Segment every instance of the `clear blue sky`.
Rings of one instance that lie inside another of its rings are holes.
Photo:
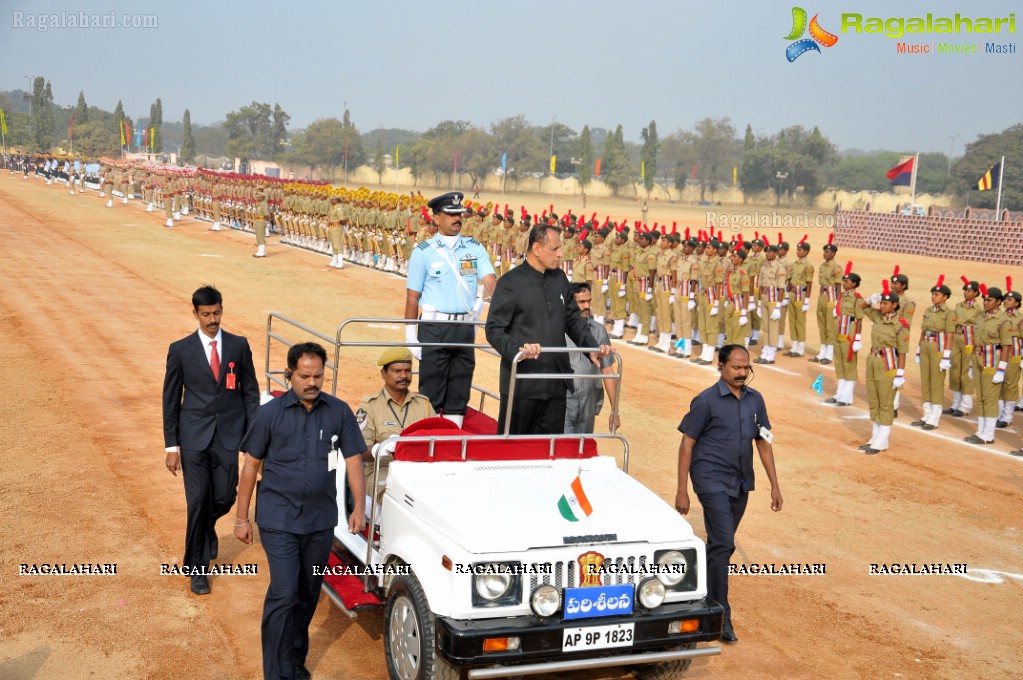
[[[765,135],[792,124],[817,127],[841,148],[948,152],[953,134],[957,156],[965,143],[1023,120],[1023,55],[899,55],[890,37],[839,32],[842,12],[882,17],[962,14],[971,17],[1003,17],[1019,9],[1018,32],[990,37],[1001,43],[1023,43],[1023,6],[1003,0],[982,0],[969,4],[940,1],[800,3],[811,16],[820,10],[820,26],[840,36],[838,44],[787,63],[784,54],[792,22],[790,2],[659,0],[631,2],[601,0],[351,1],[312,3],[258,0],[102,1],[88,2],[5,0],[0,4],[0,89],[27,88],[26,75],[49,78],[58,104],[71,105],[83,89],[88,103],[112,110],[120,98],[131,117],[145,117],[157,96],[163,100],[164,120],[178,120],[187,107],[195,123],[209,124],[253,100],[281,103],[297,129],[319,118],[341,115],[345,101],[362,132],[384,126],[422,131],[445,119],[468,120],[483,126],[520,113],[535,125],[548,125],[553,118],[575,129],[623,125],[626,138],[638,142],[640,130],[653,118],[662,137],[705,117],[730,117],[740,134],[747,123]],[[159,28],[29,28],[29,15],[69,13],[155,15]],[[977,44],[984,35],[945,36],[945,41]],[[937,42],[943,35],[905,37],[915,42]]]

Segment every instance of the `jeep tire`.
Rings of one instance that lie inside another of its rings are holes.
[[[387,671],[391,680],[457,680],[461,675],[460,671],[438,656],[436,646],[435,621],[423,588],[412,572],[395,577],[388,592],[384,613],[384,643]]]
[[[679,659],[660,663],[635,665],[628,667],[636,680],[677,680],[683,676],[691,665],[692,659]],[[694,644],[684,644],[673,649],[678,650],[693,648]]]

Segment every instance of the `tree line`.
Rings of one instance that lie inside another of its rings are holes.
[[[160,98],[151,105],[148,117],[131,120],[120,101],[112,113],[88,104],[82,91],[74,107],[56,106],[49,81],[36,76],[31,91],[0,92],[0,107],[7,113],[8,145],[34,150],[71,147],[71,117],[75,151],[85,156],[119,155],[125,121],[130,127],[129,149],[136,150],[135,128],[152,133],[145,147],[158,153],[175,152],[182,162],[193,162],[198,155],[277,161],[284,164],[309,166],[335,180],[346,170],[367,164],[381,174],[388,165],[407,168],[416,179],[443,185],[455,174],[466,176],[470,185],[482,184],[486,176],[576,178],[584,191],[595,180],[606,184],[614,194],[640,183],[648,193],[659,187],[673,200],[706,200],[720,189],[734,185],[748,195],[770,191],[778,202],[811,204],[824,190],[887,191],[891,187],[884,173],[911,152],[849,150],[841,154],[818,127],[791,126],[768,134],[747,124],[741,137],[730,118],[703,118],[690,129],[679,129],[661,137],[654,119],[640,131],[641,144],[625,141],[623,128],[584,127],[579,132],[553,118],[548,125],[535,125],[519,114],[482,127],[467,121],[444,120],[422,133],[397,129],[358,130],[347,107],[341,116],[316,120],[303,129],[289,130],[290,116],[279,104],[254,101],[226,114],[225,121],[205,126],[192,124],[188,109],[180,122],[164,122]],[[994,207],[995,192],[976,192],[976,181],[1004,153],[1007,157],[1003,205],[1017,206],[1023,195],[1023,164],[1023,124],[998,133],[983,135],[965,146],[964,154],[953,163],[944,153],[921,153],[917,181],[917,193],[953,193],[961,202],[980,207]]]

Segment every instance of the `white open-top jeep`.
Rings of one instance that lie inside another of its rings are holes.
[[[684,672],[694,657],[720,653],[719,647],[696,647],[695,643],[720,639],[723,608],[706,598],[705,546],[675,509],[628,474],[628,442],[619,434],[538,436],[497,435],[495,420],[481,413],[472,409],[461,428],[439,417],[410,425],[396,441],[380,504],[367,502],[368,528],[365,535],[350,535],[344,521],[338,526],[324,589],[333,601],[352,616],[362,607],[384,607],[384,642],[388,673],[393,679],[492,678],[605,667],[627,667],[639,678],[673,678]],[[381,345],[401,343],[342,343],[343,326],[363,319],[343,322],[336,335],[334,371],[342,345]],[[598,455],[598,443],[622,449],[622,468],[614,455]],[[345,486],[339,476],[339,507],[346,507]]]

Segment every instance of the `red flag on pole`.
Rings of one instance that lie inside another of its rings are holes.
[[[693,181],[695,180],[696,168],[696,164],[694,163],[692,167],[690,180]]]
[[[597,160],[596,158],[595,169],[595,176],[599,178],[601,174],[602,158],[598,158]]]

